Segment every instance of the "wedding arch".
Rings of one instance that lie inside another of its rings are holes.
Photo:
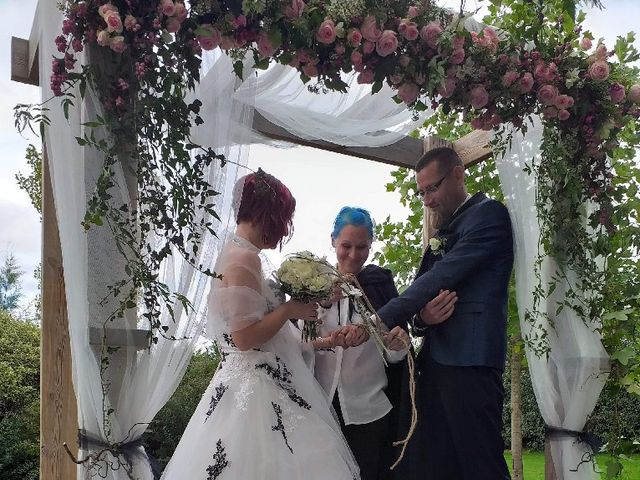
[[[231,189],[251,144],[273,137],[379,159],[401,158],[409,166],[423,147],[406,136],[437,108],[461,115],[476,128],[494,132],[492,145],[515,231],[518,302],[523,332],[530,334],[527,353],[539,407],[552,434],[551,449],[556,478],[587,478],[593,471],[581,464],[592,452],[577,440],[604,384],[610,363],[597,330],[600,269],[590,238],[606,235],[612,221],[609,154],[618,147],[616,135],[640,115],[640,89],[609,57],[611,52],[576,30],[552,48],[521,43],[462,14],[440,9],[430,2],[261,0],[191,1],[189,7],[175,1],[66,1],[62,13],[50,2],[40,2],[26,56],[21,77],[33,83],[41,71],[42,100],[57,96],[40,107],[18,110],[18,121],[41,121],[46,149],[45,198],[56,208],[45,212],[43,348],[52,329],[64,334],[67,316],[70,347],[56,345],[55,368],[43,375],[43,388],[73,379],[80,439],[77,474],[109,478],[153,478],[139,437],[178,384],[201,329],[205,294],[219,234],[229,223]],[[43,455],[56,459],[42,475],[64,479],[61,442],[72,444],[78,428],[58,415],[51,442],[43,444]],[[64,395],[48,399],[58,410],[72,404],[73,391],[53,388]]]

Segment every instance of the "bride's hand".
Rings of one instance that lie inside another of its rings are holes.
[[[313,321],[323,323],[318,318],[318,304],[315,302],[303,302],[296,300],[289,300],[282,305],[287,309],[287,317],[292,318],[308,321]]]

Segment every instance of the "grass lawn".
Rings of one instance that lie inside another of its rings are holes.
[[[544,480],[544,452],[532,452],[528,451],[524,453],[523,463],[524,467],[524,480]],[[622,460],[624,469],[620,477],[616,477],[620,480],[636,480],[640,479],[640,454],[636,454],[631,456],[630,460]],[[609,457],[603,454],[598,456],[598,468],[602,473],[601,478],[606,480],[606,464]],[[511,453],[506,451],[505,458],[511,471]],[[580,468],[586,467],[591,468],[589,465],[584,465]]]

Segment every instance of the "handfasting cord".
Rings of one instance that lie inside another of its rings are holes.
[[[393,446],[397,446],[402,445],[402,449],[398,458],[390,468],[392,470],[398,465],[403,458],[405,451],[412,436],[416,428],[418,415],[415,398],[415,391],[416,387],[415,380],[415,364],[410,349],[407,353],[407,364],[409,375],[409,391],[411,403],[411,422],[405,439],[393,442]],[[348,279],[353,282],[356,287],[362,292],[362,297],[368,310],[370,310],[375,315],[376,323],[372,326],[378,334],[384,334],[382,327],[383,323],[364,291],[355,275],[343,275]],[[405,348],[410,348],[410,340],[408,344],[405,342]],[[369,321],[365,318],[365,322]],[[383,346],[386,350],[388,349]]]

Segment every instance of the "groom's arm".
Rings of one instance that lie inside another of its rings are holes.
[[[511,253],[513,249],[510,219],[506,208],[498,202],[486,202],[478,212],[468,212],[475,215],[468,221],[461,236],[450,251],[427,272],[418,278],[399,296],[391,300],[377,312],[390,329],[410,316],[418,313],[426,303],[436,296],[442,289],[454,291],[459,283],[500,256]]]

